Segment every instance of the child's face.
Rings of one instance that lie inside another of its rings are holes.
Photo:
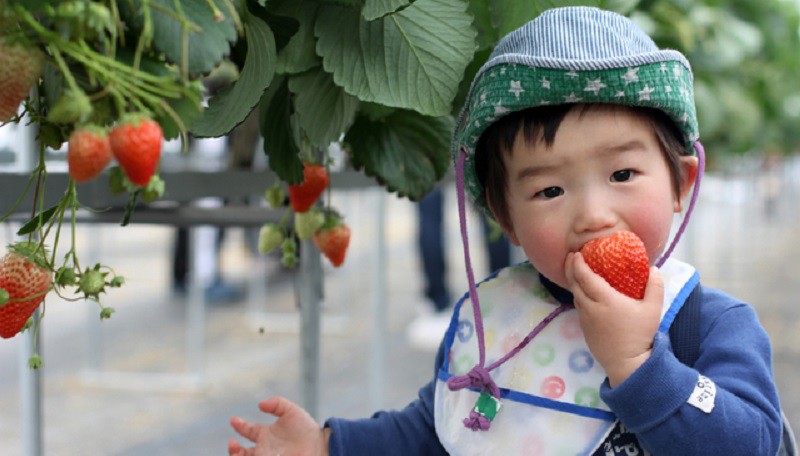
[[[555,283],[566,288],[565,260],[568,253],[578,251],[587,241],[622,230],[630,230],[637,234],[645,244],[651,264],[661,255],[667,243],[673,214],[681,210],[681,202],[693,183],[697,164],[697,157],[681,157],[686,176],[680,190],[680,198],[676,198],[672,186],[668,165],[652,127],[645,118],[626,109],[604,106],[586,110],[574,109],[568,113],[557,132],[553,145],[549,149],[542,141],[527,143],[520,133],[512,148],[511,154],[505,158],[508,183],[507,197],[510,225],[504,228],[513,243],[521,247],[535,268]]]

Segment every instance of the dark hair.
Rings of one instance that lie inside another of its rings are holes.
[[[491,125],[483,132],[478,141],[475,154],[475,168],[477,177],[484,190],[486,200],[493,210],[498,222],[505,227],[510,226],[510,216],[507,203],[508,182],[506,172],[505,158],[509,156],[518,134],[521,130],[525,140],[533,143],[540,140],[548,147],[552,146],[561,123],[568,113],[574,109],[581,109],[581,114],[605,104],[599,103],[591,104],[568,104],[534,107],[510,113]],[[644,117],[651,124],[668,164],[674,193],[679,198],[683,169],[680,165],[680,157],[689,153],[683,143],[682,134],[670,117],[662,111],[654,108],[609,105],[622,109],[627,109]]]

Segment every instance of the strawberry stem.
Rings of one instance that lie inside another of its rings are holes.
[[[47,46],[48,50],[52,53],[57,65],[61,71],[69,86],[73,90],[78,93],[83,93],[83,90],[79,86],[75,80],[73,75],[57,47],[53,46]]]
[[[15,213],[16,209],[21,203],[28,192],[34,180],[38,176],[34,173],[32,173],[21,195],[18,199],[12,206],[8,212],[0,218],[0,223],[7,219],[11,214]]]

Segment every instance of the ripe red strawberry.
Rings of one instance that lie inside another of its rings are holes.
[[[0,37],[0,122],[6,122],[14,118],[21,103],[29,95],[31,88],[38,80],[42,71],[44,58],[42,54],[38,49],[19,43],[7,43],[4,37]]]
[[[112,158],[111,147],[107,134],[103,130],[89,127],[74,130],[69,139],[67,157],[70,177],[77,182],[85,182],[90,180],[97,176],[108,164]]]
[[[324,226],[314,233],[313,240],[314,243],[320,251],[335,267],[339,267],[344,262],[346,253],[349,243],[351,232],[348,226],[339,221],[334,227]]]
[[[131,182],[138,186],[146,186],[155,172],[160,158],[163,139],[163,133],[160,125],[151,119],[142,117],[125,120],[112,129],[109,136],[112,153]]]
[[[6,290],[9,299],[4,305],[0,306],[0,335],[4,338],[10,338],[14,336],[23,328],[27,321],[45,297],[52,284],[52,272],[41,263],[44,256],[43,250],[39,249],[38,254],[33,257],[38,257],[37,261],[33,261],[30,256],[36,244],[32,243],[19,243],[9,247],[9,251],[0,261],[0,287]]]
[[[637,235],[629,231],[620,231],[608,236],[592,240],[586,243],[580,251],[586,262],[594,272],[601,276],[616,290],[630,297],[640,300],[644,297],[644,292],[649,275],[649,261],[644,244]]]
[[[325,168],[317,164],[311,164],[306,162],[304,165],[304,181],[299,185],[289,185],[289,200],[295,212],[302,213],[311,208],[327,187],[329,183],[329,176]]]

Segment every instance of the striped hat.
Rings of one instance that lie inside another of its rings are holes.
[[[571,103],[608,103],[661,109],[673,120],[683,135],[685,144],[690,152],[699,135],[694,100],[691,68],[685,57],[678,51],[661,49],[631,20],[619,14],[591,7],[563,7],[549,10],[502,39],[474,79],[456,125],[451,144],[451,151],[456,162],[459,151],[465,151],[464,181],[467,194],[477,206],[486,209],[484,191],[476,176],[474,165],[474,152],[478,139],[487,127],[508,113],[537,106]]]

